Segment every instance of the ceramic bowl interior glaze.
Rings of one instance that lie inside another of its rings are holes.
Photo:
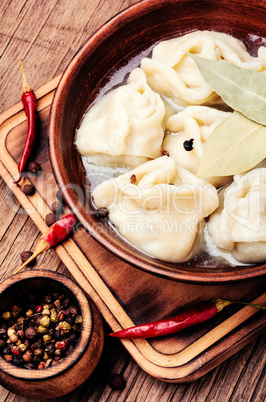
[[[263,44],[263,40],[266,36],[266,5],[265,1],[247,0],[155,0],[140,2],[122,12],[110,20],[88,39],[70,62],[61,79],[52,104],[50,117],[49,132],[50,157],[55,177],[68,205],[87,231],[106,248],[120,258],[135,266],[148,272],[177,280],[202,283],[219,283],[254,278],[266,274],[266,265],[233,267],[213,264],[205,266],[204,261],[197,264],[173,264],[154,259],[135,249],[114,232],[107,223],[97,220],[91,205],[86,175],[79,154],[74,145],[75,131],[87,109],[101,93],[122,82],[125,74],[139,65],[142,58],[150,53],[153,46],[160,41],[181,35],[194,30],[214,30],[230,34],[242,40],[252,54],[256,54],[257,47]]]

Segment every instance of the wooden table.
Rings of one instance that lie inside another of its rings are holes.
[[[33,88],[38,88],[61,73],[82,43],[103,23],[118,12],[137,1],[101,0],[97,1],[83,0],[2,0],[0,6],[0,50],[1,54],[0,97],[0,113],[20,100],[21,78],[17,58],[23,58],[30,83]],[[104,351],[98,367],[86,383],[74,392],[56,401],[66,401],[176,401],[261,401],[265,399],[265,333],[205,376],[190,384],[172,384],[159,381],[145,373],[134,361],[118,340],[106,337]],[[0,178],[0,237],[1,241],[0,256],[0,282],[8,277],[20,263],[20,253],[25,250],[34,249],[39,235],[39,231],[7,187],[4,181]],[[38,258],[36,268],[42,268],[48,265],[59,272],[71,276],[52,249]],[[126,388],[122,391],[111,390],[109,379],[113,373],[122,373],[126,381]],[[25,400],[0,387],[0,401]],[[106,334],[109,326],[106,324]]]

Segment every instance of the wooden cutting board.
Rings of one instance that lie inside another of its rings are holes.
[[[163,318],[170,316],[200,300],[215,298],[252,301],[261,304],[266,304],[265,279],[259,279],[231,285],[200,285],[177,282],[149,274],[127,264],[111,254],[95,241],[83,228],[79,227],[72,238],[57,247],[56,252],[73,276],[94,301],[107,322],[114,331],[134,325]],[[151,375],[162,380],[172,382],[191,382],[208,372],[247,344],[266,328],[266,314],[251,307],[229,306],[210,321],[170,336],[148,340],[123,340],[122,343],[141,368]],[[44,219],[47,213],[51,212],[52,203],[56,200],[57,187],[49,161],[47,142],[47,128],[50,106],[59,78],[58,77],[36,91],[41,121],[41,134],[36,160],[42,165],[42,172],[38,175],[29,174],[20,185],[30,182],[36,186],[37,191],[32,197],[26,197],[19,186],[13,184],[13,178],[17,173],[17,165],[21,156],[27,132],[27,121],[20,102],[0,115],[0,174],[42,233],[47,229]]]

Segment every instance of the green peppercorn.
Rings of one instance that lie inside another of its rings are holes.
[[[53,322],[57,322],[58,320],[57,313],[55,308],[52,308],[50,312],[50,320]]]
[[[48,356],[47,352],[44,352],[43,357],[43,361],[47,361],[49,358],[49,354]]]
[[[17,332],[12,328],[8,328],[7,333],[7,334],[9,338],[14,334]]]
[[[59,329],[61,329],[66,333],[68,333],[71,329],[71,325],[65,321],[63,321],[59,323]]]
[[[47,328],[42,325],[38,326],[38,333],[41,334],[45,334],[47,332]]]
[[[48,328],[50,324],[50,318],[47,316],[43,316],[40,321],[40,325],[46,328]]]
[[[77,324],[81,324],[82,322],[82,316],[80,315],[76,315],[75,318],[75,323]]]
[[[23,353],[27,350],[27,346],[26,345],[21,343],[19,346],[21,353]]]
[[[29,317],[33,315],[35,313],[30,309],[26,311],[26,316]]]
[[[18,325],[19,324],[23,324],[24,322],[24,318],[23,317],[19,317],[17,320]]]
[[[49,343],[51,342],[52,338],[50,335],[46,334],[44,335],[43,336],[43,341],[48,344]]]
[[[18,338],[16,334],[15,333],[11,335],[10,338],[9,338],[12,343],[16,343],[18,340]]]
[[[2,313],[2,317],[3,319],[8,321],[9,320],[12,318],[12,314],[8,311]]]
[[[61,349],[56,349],[54,353],[55,353],[56,356],[60,356],[61,354]]]
[[[45,315],[50,315],[50,310],[48,309],[43,309],[42,313],[43,317]]]

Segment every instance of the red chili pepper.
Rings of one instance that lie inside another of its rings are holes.
[[[71,232],[74,227],[77,223],[76,219],[73,214],[68,214],[52,225],[40,238],[37,244],[35,252],[33,253],[31,257],[16,270],[15,269],[14,274],[18,273],[22,269],[31,261],[43,252],[55,246],[65,239]]]
[[[199,303],[188,310],[173,317],[136,326],[125,329],[109,334],[111,336],[126,339],[136,339],[156,337],[175,333],[181,330],[206,321],[213,317],[225,307],[231,304],[243,304],[266,310],[266,306],[260,306],[250,303],[229,301],[220,299],[217,299],[212,301],[204,301]]]
[[[21,159],[18,166],[19,176],[17,180],[13,183],[18,183],[21,179],[21,175],[23,171],[25,171],[27,165],[31,158],[36,140],[36,129],[37,117],[36,102],[36,98],[34,93],[32,89],[28,84],[23,65],[21,58],[19,60],[21,68],[23,81],[22,94],[21,98],[23,106],[28,122],[28,129],[27,134],[26,141]]]

